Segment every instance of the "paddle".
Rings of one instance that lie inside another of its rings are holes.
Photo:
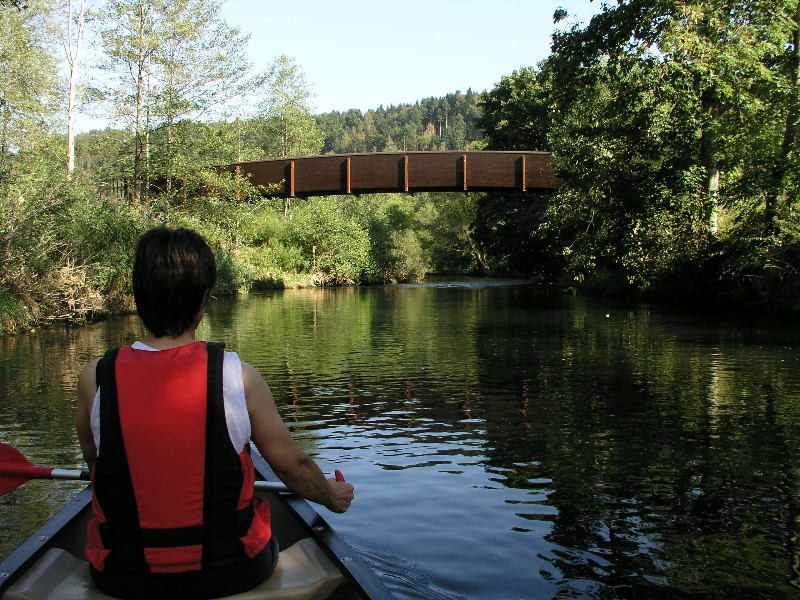
[[[90,481],[90,474],[88,470],[68,470],[37,466],[33,465],[19,450],[8,444],[0,443],[0,497],[32,479],[53,479]],[[254,487],[256,491],[288,492],[288,488],[284,484],[276,482],[256,481]],[[340,471],[336,469],[335,476],[337,481],[344,481],[344,477]]]

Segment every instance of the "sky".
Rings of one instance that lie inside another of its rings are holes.
[[[559,6],[571,15],[557,26],[562,29],[576,21],[586,23],[600,8],[600,0],[427,0],[294,0],[226,0],[221,15],[231,25],[250,35],[249,55],[256,70],[265,71],[276,57],[284,54],[292,58],[305,75],[315,94],[312,100],[312,113],[343,111],[355,108],[365,111],[419,100],[471,89],[475,92],[491,90],[501,78],[524,66],[534,66],[549,55],[551,36],[556,27],[551,17]]]
[[[289,56],[302,71],[314,94],[310,105],[314,114],[355,109],[363,111],[407,103],[471,89],[477,93],[490,90],[504,77],[523,67],[534,66],[549,55],[552,34],[556,28],[551,17],[558,7],[563,7],[570,16],[557,27],[564,30],[576,22],[586,24],[600,8],[600,0],[416,0],[223,0],[221,16],[230,25],[249,35],[249,56],[255,72],[266,72],[272,62],[282,54]],[[109,125],[107,117],[88,111],[80,111],[75,125],[80,132],[103,128]]]

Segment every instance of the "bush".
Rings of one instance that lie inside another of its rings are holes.
[[[431,269],[429,253],[425,250],[421,238],[414,203],[411,197],[386,194],[365,196],[352,202],[348,208],[350,213],[369,234],[371,254],[374,264],[370,275],[372,279],[382,282],[387,281],[408,281],[422,278]]]
[[[30,321],[30,315],[27,309],[18,299],[13,297],[7,290],[0,290],[0,331],[11,331]]]
[[[74,202],[70,208],[68,223],[63,227],[72,243],[71,255],[75,265],[85,268],[89,286],[98,291],[105,297],[105,308],[112,312],[128,311],[133,308],[130,296],[131,284],[131,274],[135,244],[139,236],[152,225],[150,218],[142,211],[117,198],[94,198],[88,197]]]
[[[324,283],[339,284],[357,284],[369,279],[376,270],[371,253],[369,234],[355,219],[346,217],[337,202],[330,197],[311,199],[295,208],[292,220],[293,238],[303,253],[304,265],[307,271],[321,273]]]

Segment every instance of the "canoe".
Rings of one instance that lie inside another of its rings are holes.
[[[339,535],[308,502],[292,494],[258,490],[257,494],[270,500],[273,532],[277,537],[281,550],[276,571],[266,582],[250,591],[227,597],[236,600],[319,600],[328,598],[336,600],[390,600],[394,597],[378,577],[347,542]],[[29,538],[0,563],[0,596],[5,600],[103,600],[112,598],[93,587],[83,552],[86,540],[86,526],[90,517],[91,490],[87,487]],[[277,482],[277,478],[265,461],[254,452],[253,457],[258,479]]]

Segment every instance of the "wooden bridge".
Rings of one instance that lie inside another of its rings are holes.
[[[251,184],[263,187],[265,195],[284,197],[304,197],[324,195],[382,193],[447,192],[493,191],[503,190],[524,192],[556,189],[559,184],[550,167],[550,153],[530,151],[420,151],[389,153],[358,153],[275,159],[231,164],[221,169],[242,176],[248,176]]]

